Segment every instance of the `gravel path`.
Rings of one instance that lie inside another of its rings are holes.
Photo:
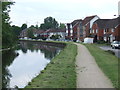
[[[108,79],[100,69],[96,63],[94,58],[93,57],[89,52],[85,46],[80,44],[77,44],[78,48],[78,54],[76,58],[77,72],[77,88],[113,88],[111,81]]]

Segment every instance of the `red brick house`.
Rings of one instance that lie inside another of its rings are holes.
[[[75,40],[80,41],[84,41],[84,38],[89,37],[91,37],[90,34],[92,26],[95,20],[96,22],[96,20],[100,18],[96,15],[92,16],[89,16],[84,19],[85,20],[79,19],[75,20],[71,23],[67,23],[66,28],[67,26],[66,33],[66,37],[70,39],[70,40],[74,40],[77,41]]]
[[[83,30],[82,23],[82,19],[77,19],[79,20],[75,20],[71,23],[72,25],[73,34],[72,39],[76,41],[76,40],[79,41],[83,41]]]
[[[99,19],[95,21],[92,27],[92,30],[90,34],[95,37],[93,38],[96,40],[103,40],[107,42],[112,42],[114,40],[119,40],[120,42],[120,17],[113,19]]]
[[[83,25],[83,38],[90,37],[91,37],[90,32],[91,32],[93,23],[98,19],[100,18],[96,15],[93,16],[89,16],[84,19],[82,23]]]

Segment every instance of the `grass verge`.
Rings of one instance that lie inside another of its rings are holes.
[[[76,88],[76,78],[75,63],[75,58],[77,54],[77,46],[71,43],[65,43],[67,44],[65,48],[54,58],[51,61],[47,66],[45,69],[46,70],[41,71],[41,73],[35,78],[30,82],[28,84],[25,88]]]
[[[104,51],[105,50],[102,50],[95,45],[93,44],[84,44],[88,49],[92,55],[95,59],[98,65],[101,69],[111,81],[112,82],[114,87],[117,88],[118,88],[118,61],[120,61],[120,59],[119,59],[115,56],[109,53]]]

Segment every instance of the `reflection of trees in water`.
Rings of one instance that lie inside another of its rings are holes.
[[[43,45],[41,49],[40,49],[43,54],[44,52],[45,58],[50,59],[52,59],[54,56],[55,58],[55,56],[61,49],[57,47],[49,46]]]
[[[27,53],[27,47],[26,49],[27,45],[26,43],[20,43],[20,46],[19,46],[23,53]]]
[[[27,53],[27,50],[30,50],[32,52],[36,51],[37,53],[40,49],[41,53],[44,53],[45,58],[50,59],[52,59],[62,48],[54,46],[47,45],[45,44],[37,43],[33,42],[35,43],[31,42],[20,42],[20,45],[16,48],[14,49],[16,50],[3,51],[2,54],[2,81],[3,79],[2,83],[2,87],[4,88],[9,87],[10,81],[10,79],[12,76],[9,71],[7,67],[11,65],[12,64],[14,60],[19,54],[14,51],[17,50],[21,50],[24,52],[22,53]]]
[[[4,88],[9,87],[10,79],[10,77],[12,77],[7,67],[11,65],[9,64],[12,64],[13,60],[18,56],[17,52],[16,54],[14,50],[10,50],[8,51],[3,51],[2,54],[2,87]]]
[[[2,80],[2,87],[5,88],[9,87],[10,81],[10,79],[12,76],[9,71],[7,67],[5,67],[2,73],[3,73]]]
[[[43,44],[35,42],[34,43],[32,42],[20,42],[22,47],[21,47],[23,52],[23,50],[25,50],[29,49],[31,52],[35,52],[34,51],[38,52],[38,50],[40,50],[42,54],[43,52],[45,56],[45,58],[50,59],[52,59],[59,51],[60,49],[61,51],[62,47],[51,46],[46,44]],[[27,52],[27,51],[26,50],[26,52]]]

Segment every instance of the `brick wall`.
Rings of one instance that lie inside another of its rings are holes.
[[[90,34],[90,23],[88,23],[85,28],[86,35],[84,36],[88,37]]]
[[[118,25],[115,30],[114,35],[116,38],[115,39],[119,41],[120,41],[120,25]]]

